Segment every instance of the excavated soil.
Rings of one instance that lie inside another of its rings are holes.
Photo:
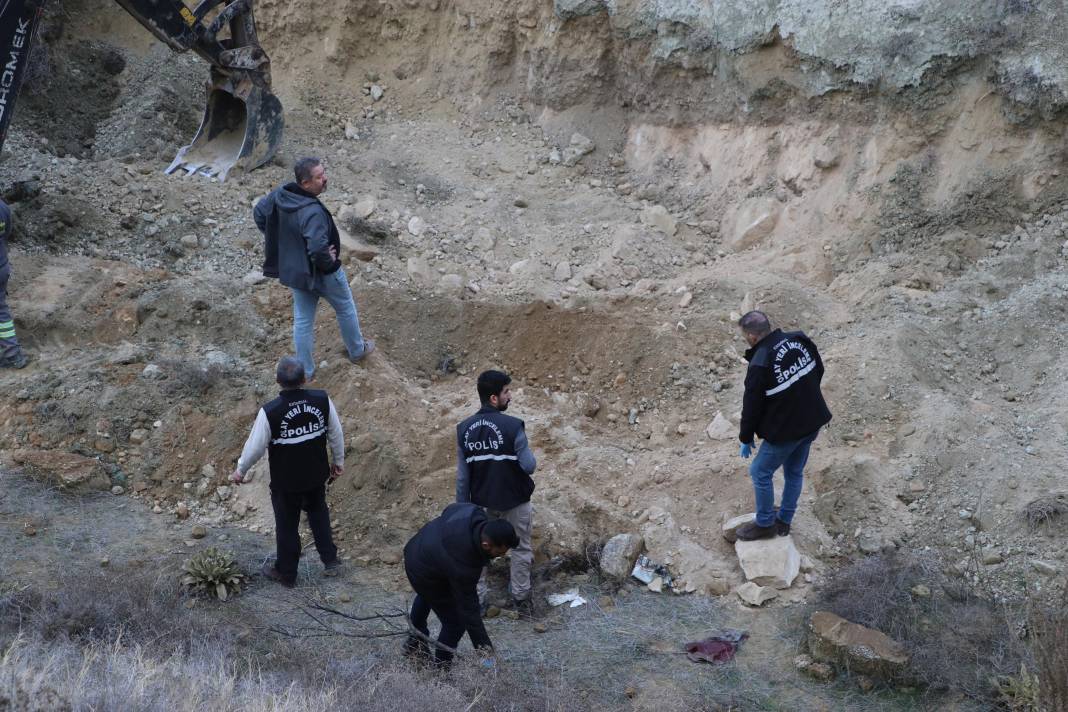
[[[54,76],[22,98],[0,166],[5,185],[25,180],[16,211],[11,297],[19,335],[36,359],[24,372],[0,374],[0,447],[45,461],[50,453],[75,453],[100,462],[111,482],[153,508],[162,528],[186,505],[196,521],[270,534],[265,476],[236,492],[225,485],[258,405],[273,395],[272,364],[291,348],[288,290],[257,276],[263,247],[250,215],[251,202],[287,178],[293,157],[323,155],[331,184],[324,198],[346,230],[346,263],[365,331],[380,347],[364,366],[347,364],[329,308],[317,324],[317,381],[339,405],[348,440],[347,473],[330,497],[343,552],[381,586],[403,588],[399,551],[407,537],[451,499],[455,462],[454,425],[475,408],[474,377],[486,367],[506,368],[517,381],[513,410],[524,419],[539,462],[535,502],[537,562],[582,559],[616,532],[641,533],[653,559],[668,565],[688,593],[722,596],[744,580],[731,547],[718,534],[722,520],[750,510],[752,491],[734,439],[711,439],[704,430],[718,413],[737,424],[744,367],[736,314],[755,307],[815,338],[827,364],[825,392],[836,417],[814,449],[794,537],[815,571],[770,606],[800,603],[845,559],[893,549],[933,549],[955,573],[1010,598],[1021,579],[1049,590],[1065,577],[1067,524],[1054,518],[1034,531],[1023,515],[1028,503],[1068,490],[1063,347],[1068,176],[1062,175],[1065,123],[1055,109],[1028,108],[982,57],[930,67],[921,81],[897,88],[863,85],[776,35],[731,51],[674,26],[653,37],[604,12],[570,14],[567,2],[344,2],[311,14],[300,3],[260,0],[256,15],[286,113],[286,138],[276,163],[223,184],[161,173],[199,121],[206,66],[147,42],[119,9],[67,0],[66,11],[89,13],[84,37],[68,24],[44,37]],[[567,166],[576,131],[596,147]],[[816,65],[838,84],[818,93],[808,83]]]

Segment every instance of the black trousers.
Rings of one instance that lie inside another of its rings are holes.
[[[438,642],[455,649],[465,633],[465,627],[455,601],[450,587],[414,578],[408,573],[408,578],[416,593],[410,615],[410,620],[413,627],[424,635],[429,636],[428,619],[432,610],[441,623],[441,629],[437,638]],[[438,665],[448,665],[453,657],[453,653],[435,647],[434,659]],[[410,639],[409,644],[414,645],[415,641]]]
[[[296,580],[299,560],[302,548],[298,530],[301,512],[307,512],[307,519],[313,535],[316,548],[323,563],[328,564],[338,560],[337,548],[332,539],[329,512],[326,500],[326,485],[303,492],[281,492],[271,489],[271,499],[275,517],[277,555],[276,568],[285,580],[291,582]]]

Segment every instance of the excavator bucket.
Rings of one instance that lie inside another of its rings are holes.
[[[207,104],[201,124],[191,144],[180,149],[175,158],[165,172],[169,174],[183,168],[188,175],[197,174],[225,180],[230,170],[236,167],[240,170],[248,171],[265,164],[274,156],[282,139],[284,124],[281,102],[270,91],[247,80],[235,87],[230,79],[214,73],[215,77],[208,90]]]

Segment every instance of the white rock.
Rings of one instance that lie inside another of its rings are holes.
[[[575,166],[582,158],[595,150],[595,145],[593,141],[587,137],[579,133],[574,133],[571,137],[569,146],[564,149],[562,156],[562,161],[565,166]]]
[[[509,266],[508,270],[509,274],[516,275],[522,273],[527,267],[529,260],[524,259],[516,262]]]
[[[231,487],[223,485],[216,488],[215,494],[219,501],[223,501],[227,500],[230,496],[231,492]]]
[[[751,512],[746,514],[740,515],[726,520],[722,526],[722,536],[729,542],[734,543],[737,539],[736,530],[745,524],[755,521],[755,513]]]
[[[640,217],[642,223],[648,226],[656,229],[668,236],[674,236],[677,231],[677,223],[674,217],[670,214],[666,208],[661,205],[654,205],[646,207],[642,211]]]
[[[788,588],[799,574],[800,564],[800,555],[790,535],[752,541],[735,541],[735,550],[747,580],[762,586],[770,586],[781,589]]]
[[[417,216],[413,216],[409,221],[407,227],[408,232],[413,236],[418,237],[422,235],[426,231],[427,227],[425,221],[421,218]]]
[[[554,280],[565,282],[572,278],[572,272],[571,265],[565,261],[557,264],[554,270]]]
[[[721,412],[717,412],[712,421],[705,429],[705,434],[710,440],[717,441],[724,441],[733,439],[737,437],[737,428],[727,419],[723,416]]]
[[[430,283],[432,278],[432,272],[430,267],[425,258],[418,256],[413,256],[408,258],[407,263],[407,274],[412,281],[425,285]]]
[[[550,152],[548,158],[548,162],[552,165],[559,165],[562,161],[562,157],[561,153],[558,149],[554,148]]]
[[[151,380],[160,380],[164,378],[164,374],[158,365],[154,364],[147,364],[142,372],[142,377]]]
[[[735,215],[735,224],[732,233],[731,247],[736,250],[741,250],[753,246],[770,235],[773,231],[778,221],[781,211],[781,204],[776,200],[769,197],[753,197],[744,202]]]
[[[194,234],[188,234],[181,237],[179,241],[181,245],[190,248],[195,248],[199,246],[199,242],[197,236]]]
[[[264,276],[260,270],[251,270],[242,277],[242,281],[245,285],[254,286],[263,283],[267,281],[267,277]]]
[[[692,302],[693,298],[693,294],[690,292],[685,292],[679,302],[678,306],[681,308],[687,308]]]
[[[370,95],[373,101],[377,102],[383,98],[385,91],[380,85],[376,84],[372,84],[370,91]]]
[[[747,582],[735,588],[735,592],[743,602],[751,606],[760,606],[767,601],[776,598],[779,594],[778,590],[770,587],[762,586],[756,584],[752,582]]]
[[[375,212],[377,206],[377,202],[373,196],[361,196],[353,207],[353,212],[355,216],[360,218],[365,219]]]
[[[440,281],[440,285],[443,291],[448,295],[457,298],[461,297],[465,290],[465,284],[462,276],[457,274],[446,274],[441,277]]]
[[[837,166],[840,160],[840,155],[836,147],[827,145],[822,145],[816,149],[813,159],[814,165],[821,169],[829,169]]]
[[[360,137],[358,129],[355,125],[350,122],[346,122],[344,133],[346,139],[351,140],[358,140]]]
[[[600,558],[600,568],[606,575],[620,579],[625,579],[631,574],[636,560],[644,548],[644,541],[641,536],[634,534],[618,534],[609,539],[602,550]]]
[[[485,227],[481,227],[476,230],[472,240],[472,245],[477,249],[484,252],[492,251],[495,248],[497,240],[496,235],[489,229]]]

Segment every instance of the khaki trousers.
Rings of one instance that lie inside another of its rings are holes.
[[[531,594],[531,570],[534,558],[531,544],[532,532],[532,504],[527,502],[505,511],[486,510],[490,519],[503,519],[513,525],[520,541],[519,546],[510,551],[510,592],[513,598],[520,601],[528,599]],[[478,585],[479,600],[484,600],[488,586],[486,582],[486,570],[484,569]]]

